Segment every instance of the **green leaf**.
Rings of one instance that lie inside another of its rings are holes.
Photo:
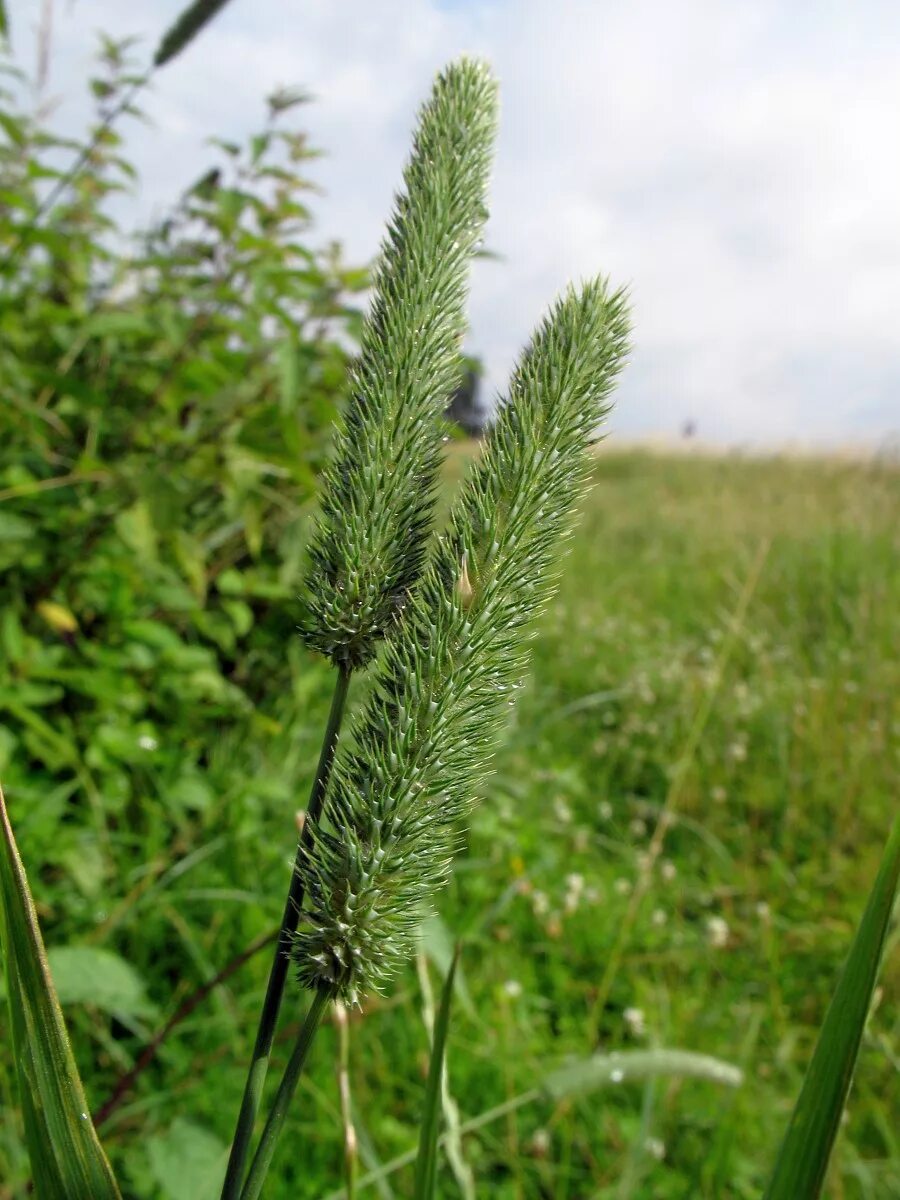
[[[457,946],[446,978],[434,1027],[432,1050],[427,1083],[424,1112],[420,1128],[419,1146],[415,1172],[414,1200],[432,1200],[435,1194],[441,1107],[441,1092],[444,1069],[445,1051],[454,986],[454,979],[459,957],[459,947]]]
[[[157,535],[148,505],[143,501],[139,501],[116,517],[115,525],[120,537],[127,547],[134,552],[140,562],[154,561],[157,556]]]
[[[151,1138],[147,1147],[151,1172],[166,1200],[215,1200],[219,1192],[219,1185],[227,1156],[227,1147],[209,1131],[189,1121],[177,1118],[165,1133]]]
[[[15,842],[3,795],[0,789],[0,913],[10,1021],[10,1038],[16,1067],[24,1124],[36,1195],[43,1200],[119,1200],[120,1193],[93,1126],[53,984],[25,871]]]
[[[814,1200],[820,1194],[856,1062],[900,878],[900,819],[896,819],[865,911],[820,1032],[819,1038],[765,1195],[765,1200]]]
[[[49,963],[60,1004],[90,1004],[110,1014],[122,1017],[151,1017],[156,1010],[146,997],[144,984],[140,976],[130,964],[114,952],[101,948],[85,946],[61,946],[51,948],[48,952]]]
[[[32,536],[34,531],[31,523],[24,518],[14,513],[0,510],[0,541],[17,541],[24,540]]]

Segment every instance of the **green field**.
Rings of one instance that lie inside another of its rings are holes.
[[[466,939],[450,1041],[450,1088],[463,1123],[540,1085],[553,1068],[598,1050],[666,1046],[701,1051],[740,1066],[746,1078],[739,1089],[692,1079],[623,1084],[581,1098],[537,1098],[464,1136],[455,1172],[444,1163],[440,1195],[463,1196],[469,1169],[479,1197],[565,1199],[759,1197],[897,805],[900,750],[900,474],[895,463],[667,456],[604,450],[564,568],[559,592],[535,633],[533,666],[426,945],[428,953],[389,993],[351,1016],[349,1056],[363,1173],[414,1146],[427,1060],[422,974],[435,990],[451,939]],[[203,761],[214,794],[195,804],[169,798],[149,770],[140,814],[106,825],[88,802],[64,812],[65,837],[77,850],[48,872],[56,832],[38,797],[10,805],[49,944],[112,948],[132,965],[147,991],[124,1019],[115,1004],[69,1003],[66,1011],[90,1100],[98,1109],[150,1036],[183,999],[279,919],[299,809],[304,805],[329,697],[329,676],[295,641],[285,652],[291,684],[261,703],[251,736],[224,727]],[[101,1132],[128,1195],[166,1200],[213,1200],[239,1099],[268,962],[262,953],[182,1021]],[[895,928],[828,1185],[831,1200],[883,1200],[900,1195],[900,959]],[[319,1040],[265,1194],[274,1199],[326,1197],[341,1186],[343,1137],[336,1081],[339,1043],[331,1027]],[[26,1174],[5,1050],[0,1046],[0,1198],[19,1197]],[[406,1168],[360,1194],[403,1197],[411,1185]],[[299,993],[278,1046],[281,1053],[303,1010]]]

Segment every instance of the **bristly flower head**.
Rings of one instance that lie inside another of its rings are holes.
[[[563,296],[538,331],[513,376],[509,397],[452,511],[448,528],[379,663],[371,699],[353,727],[347,748],[338,753],[321,820],[315,827],[302,870],[310,903],[296,940],[295,957],[300,980],[309,987],[333,989],[350,1002],[369,989],[380,987],[408,953],[427,901],[446,879],[463,815],[485,773],[501,720],[526,667],[526,630],[549,593],[574,504],[586,483],[592,434],[608,410],[608,398],[627,349],[629,321],[623,293],[611,293],[602,279]]]
[[[374,304],[363,331],[360,357],[353,374],[351,397],[332,461],[324,476],[321,509],[313,539],[305,593],[307,613],[302,632],[308,644],[343,665],[360,666],[371,658],[421,573],[432,516],[440,455],[443,412],[460,376],[460,345],[464,332],[468,266],[486,218],[486,188],[496,124],[496,86],[485,65],[464,59],[438,75],[431,98],[421,112],[412,154],[404,173],[405,191],[398,198],[376,271]]]

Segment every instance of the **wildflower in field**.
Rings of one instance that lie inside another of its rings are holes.
[[[521,997],[523,989],[521,983],[515,979],[507,979],[503,985],[503,990],[506,996],[513,1000]]]
[[[630,894],[632,890],[632,886],[631,881],[623,877],[619,877],[614,884],[614,889],[618,895],[624,896]]]
[[[653,1137],[647,1137],[644,1142],[644,1148],[648,1155],[657,1161],[661,1161],[665,1158],[666,1148],[664,1142],[657,1138]]]
[[[627,1007],[623,1013],[623,1018],[628,1029],[631,1034],[636,1037],[643,1037],[646,1033],[646,1026],[645,1015],[642,1009],[635,1007]]]
[[[582,897],[583,887],[577,888],[569,888],[565,894],[563,903],[566,914],[570,915],[577,911]]]
[[[714,948],[723,948],[728,945],[730,931],[727,922],[722,918],[718,916],[713,916],[708,918],[706,924],[707,938],[710,945]]]
[[[667,914],[663,908],[656,908],[651,917],[651,924],[656,928],[661,928],[666,925],[668,918]]]
[[[553,805],[554,815],[561,824],[569,824],[572,820],[572,813],[571,809],[562,797],[557,796],[554,800]]]
[[[672,882],[676,877],[677,873],[677,869],[674,863],[669,860],[663,860],[660,867],[660,873],[663,879],[667,882]]]
[[[551,1135],[546,1129],[541,1127],[534,1131],[529,1141],[528,1146],[530,1153],[537,1158],[546,1158],[551,1148]]]

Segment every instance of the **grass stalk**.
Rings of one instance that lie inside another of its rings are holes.
[[[331,997],[328,991],[321,989],[314,993],[313,999],[302,1026],[267,1120],[244,1188],[240,1194],[240,1200],[258,1200],[295,1090],[326,1007]]]
[[[351,675],[350,669],[342,665],[338,670],[332,702],[317,769],[312,787],[306,820],[299,840],[295,862],[275,949],[255,1042],[222,1190],[222,1200],[237,1200],[256,1118],[259,1110],[288,970],[291,939],[296,930],[304,897],[304,882],[298,868],[312,828],[319,817],[335,753]]]
[[[350,1042],[349,1025],[346,1007],[340,999],[335,1000],[334,1015],[338,1036],[338,1086],[344,1137],[344,1154],[347,1200],[355,1200],[356,1189],[355,1185],[358,1172],[357,1136],[353,1116],[350,1076]]]

